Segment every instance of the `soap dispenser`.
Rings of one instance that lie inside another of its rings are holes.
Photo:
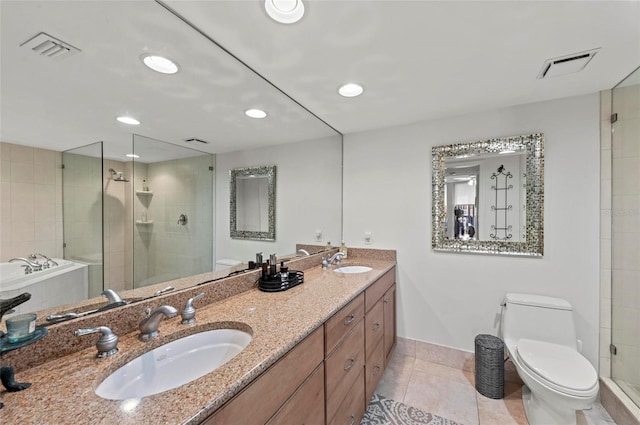
[[[348,247],[347,249],[344,239],[343,241],[342,239],[341,244],[339,251],[342,253],[343,253],[343,258],[347,258],[348,251]]]

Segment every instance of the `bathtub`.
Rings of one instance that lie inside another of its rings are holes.
[[[7,263],[0,263],[0,299],[12,298],[25,292],[31,293],[31,299],[15,308],[16,313],[26,313],[56,307],[64,304],[75,303],[86,300],[88,296],[88,270],[87,265],[61,259],[53,259],[60,265],[39,271],[35,271],[30,274],[25,274],[21,262]]]

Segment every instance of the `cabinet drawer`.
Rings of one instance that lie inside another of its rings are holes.
[[[362,370],[364,365],[364,320],[360,320],[353,331],[347,335],[344,340],[325,361],[326,375],[326,414],[328,419],[333,418],[338,407],[344,400],[347,393]]]
[[[365,334],[366,360],[368,363],[370,355],[379,342],[383,338],[384,330],[384,314],[383,301],[379,300],[371,310],[366,313],[365,320]]]
[[[336,414],[331,421],[329,425],[358,425],[363,417],[367,403],[365,401],[363,375],[363,370],[360,370],[360,374],[344,398],[343,402],[337,410]]]
[[[268,425],[325,425],[324,408],[324,366],[322,363],[302,386],[295,393],[268,423]]]
[[[321,326],[244,389],[239,394],[206,420],[205,424],[241,424],[245,425],[256,424],[265,424],[323,360],[323,330]]]
[[[387,272],[375,282],[365,290],[365,311],[368,312],[376,303],[391,286],[395,282],[395,278],[396,268],[394,267]]]
[[[365,392],[366,396],[365,401],[368,403],[372,396],[383,374],[385,365],[385,355],[384,344],[382,341],[372,350],[371,355],[367,357],[365,369]]]
[[[361,294],[353,300],[339,311],[325,323],[325,353],[327,355],[333,351],[343,337],[345,335],[352,329],[353,329],[360,319],[364,317],[364,294]]]

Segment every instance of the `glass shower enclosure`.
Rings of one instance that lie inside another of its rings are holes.
[[[103,292],[103,146],[101,141],[84,146],[62,152],[62,186],[64,258],[79,263],[88,264],[88,298],[97,297]]]
[[[640,406],[640,67],[614,88],[612,94],[612,197],[612,316],[611,377],[618,385],[636,404]]]

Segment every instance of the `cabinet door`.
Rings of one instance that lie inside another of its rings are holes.
[[[385,359],[384,344],[382,339],[375,348],[368,355],[365,367],[365,385],[366,403],[368,404],[383,374],[385,367]]]
[[[325,425],[324,406],[324,364],[321,364],[316,370],[268,423],[268,425]]]
[[[341,343],[325,361],[326,387],[326,415],[329,422],[336,413],[337,409],[343,402],[349,390],[358,377],[362,378],[362,372],[364,365],[364,320],[360,320],[351,333],[347,335]]]
[[[384,328],[384,304],[381,298],[370,311],[366,313],[365,320],[366,331],[365,332],[366,361],[368,362],[373,350],[383,338]]]
[[[394,283],[389,290],[385,294],[383,298],[384,310],[384,345],[385,355],[388,360],[392,349],[396,342],[396,286]]]
[[[329,423],[331,425],[358,425],[363,417],[368,401],[365,402],[363,369],[361,369],[359,374],[353,385],[345,395],[342,403],[337,410],[335,415]]]

